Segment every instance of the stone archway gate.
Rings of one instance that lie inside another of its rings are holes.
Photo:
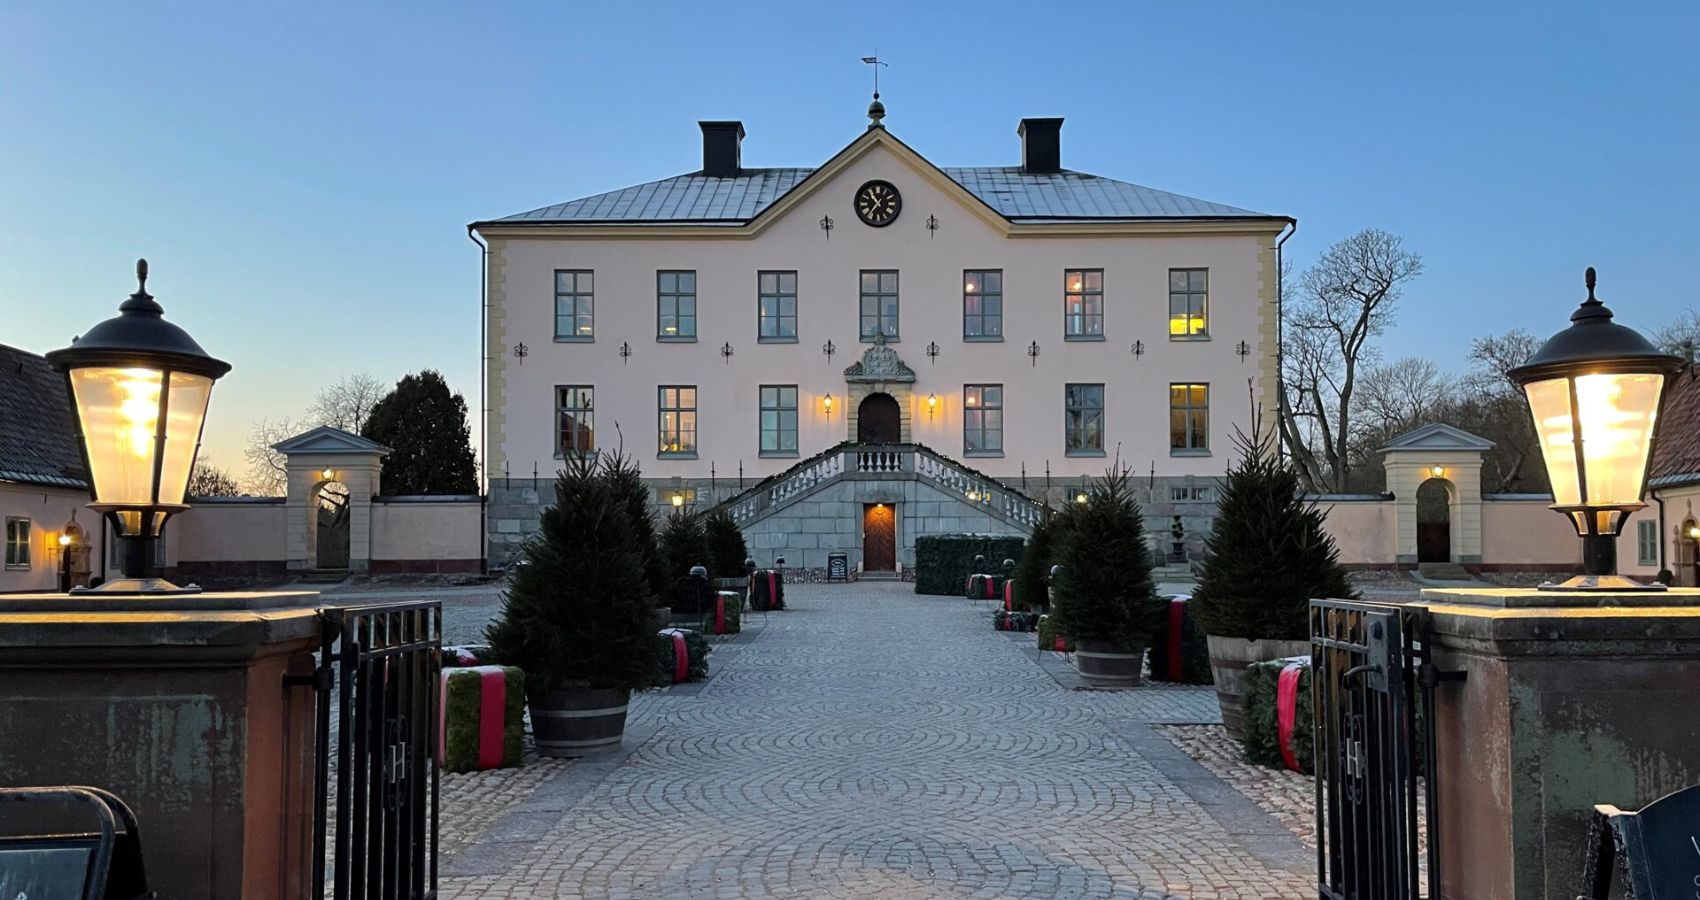
[[[1482,507],[1481,474],[1484,453],[1494,446],[1493,442],[1448,425],[1435,423],[1398,436],[1379,449],[1384,456],[1387,491],[1394,496],[1396,528],[1396,562],[1412,566],[1419,563],[1417,490],[1425,481],[1438,480],[1448,488],[1450,549],[1453,563],[1466,565],[1482,563]]]
[[[318,553],[317,505],[320,488],[328,482],[339,482],[348,489],[349,541],[348,569],[352,574],[369,572],[372,556],[371,501],[379,492],[383,458],[391,449],[372,441],[331,426],[322,426],[273,445],[286,459],[286,568],[291,571],[306,571],[317,567]]]

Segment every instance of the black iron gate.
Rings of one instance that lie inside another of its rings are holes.
[[[431,900],[437,893],[438,780],[435,759],[440,664],[441,610],[438,600],[322,609],[323,631],[318,676],[314,873],[319,898],[328,887],[334,900]]]
[[[1432,765],[1434,750],[1433,728],[1427,727],[1437,675],[1427,656],[1426,611],[1419,607],[1356,601],[1318,600],[1311,602],[1312,674],[1314,692],[1319,896],[1323,900],[1421,900],[1424,876],[1419,849],[1419,819],[1427,826],[1427,872],[1437,872]]]

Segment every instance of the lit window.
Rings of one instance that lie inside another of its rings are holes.
[[[694,341],[696,337],[696,273],[692,271],[658,271],[657,276],[658,339]]]
[[[770,271],[758,273],[758,342],[794,342],[797,337],[797,273],[793,271]]]
[[[1104,446],[1104,384],[1068,384],[1065,388],[1065,449],[1067,453],[1085,455],[1102,455]]]
[[[1003,418],[1002,386],[997,384],[964,385],[964,451],[966,455],[1002,455]]]
[[[555,336],[557,340],[593,340],[593,272],[589,270],[557,270],[555,274],[556,306],[556,325]]]
[[[1171,269],[1169,273],[1169,297],[1170,309],[1169,332],[1171,339],[1208,337],[1208,269]]]
[[[1183,454],[1208,451],[1208,406],[1209,386],[1205,384],[1170,384],[1171,454]]]
[[[1002,315],[1003,299],[1001,270],[969,270],[964,272],[963,308],[964,312],[963,335],[968,340],[1002,340]]]
[[[1639,522],[1637,528],[1638,563],[1643,566],[1658,566],[1659,534],[1657,521],[1648,520]]]
[[[581,385],[570,385],[556,387],[556,458],[563,458],[569,455],[578,456],[594,452],[594,426],[593,387]]]
[[[898,271],[863,270],[860,274],[860,339],[865,342],[872,341],[879,334],[890,340],[898,338]]]
[[[31,520],[27,518],[9,517],[5,519],[5,547],[4,566],[8,569],[29,569],[31,565]]]
[[[797,455],[798,445],[797,387],[793,385],[762,385],[760,389],[760,452],[764,455]]]
[[[1103,273],[1101,269],[1065,271],[1065,339],[1098,339],[1103,337]]]
[[[659,456],[694,456],[696,452],[697,403],[695,386],[660,386],[658,390],[659,406]]]

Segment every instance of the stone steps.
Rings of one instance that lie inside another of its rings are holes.
[[[1424,579],[1440,581],[1472,581],[1476,580],[1472,574],[1459,563],[1418,563],[1418,574]]]

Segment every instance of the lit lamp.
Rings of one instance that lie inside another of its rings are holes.
[[[1430,476],[1436,479],[1440,479],[1444,477],[1445,469],[1443,466],[1437,464],[1430,467]]]
[[[834,400],[833,395],[829,393],[822,398],[822,405],[825,416],[829,419],[831,418]]]
[[[1088,494],[1084,491],[1076,492],[1075,498],[1076,504],[1084,504],[1088,502],[1089,498]]]
[[[1522,365],[1507,372],[1526,394],[1554,496],[1552,508],[1569,518],[1583,542],[1583,574],[1560,584],[1540,584],[1543,590],[1664,590],[1661,584],[1644,584],[1616,574],[1616,540],[1631,513],[1641,508],[1657,417],[1668,377],[1681,369],[1681,359],[1660,352],[1637,331],[1612,322],[1613,314],[1594,296],[1595,270],[1586,269],[1587,298],[1571,317],[1571,326],[1552,337]]]
[[[926,403],[928,412],[929,419],[933,418],[938,405],[938,401],[935,394],[929,393],[926,399]]]
[[[1700,525],[1689,526],[1686,536],[1692,540],[1700,540]]]
[[[685,498],[683,494],[675,492],[671,497],[672,506],[676,509],[682,508],[684,504]]]
[[[137,261],[138,291],[121,304],[119,315],[97,324],[69,347],[48,353],[47,360],[64,374],[73,403],[81,451],[90,480],[91,508],[110,522],[122,546],[122,578],[109,580],[94,590],[102,593],[147,594],[195,593],[199,587],[180,588],[155,576],[153,545],[169,517],[188,508],[184,501],[186,486],[198,448],[213,382],[230,370],[229,364],[210,357],[183,329],[162,320],[163,310],[145,290],[147,262]]]

